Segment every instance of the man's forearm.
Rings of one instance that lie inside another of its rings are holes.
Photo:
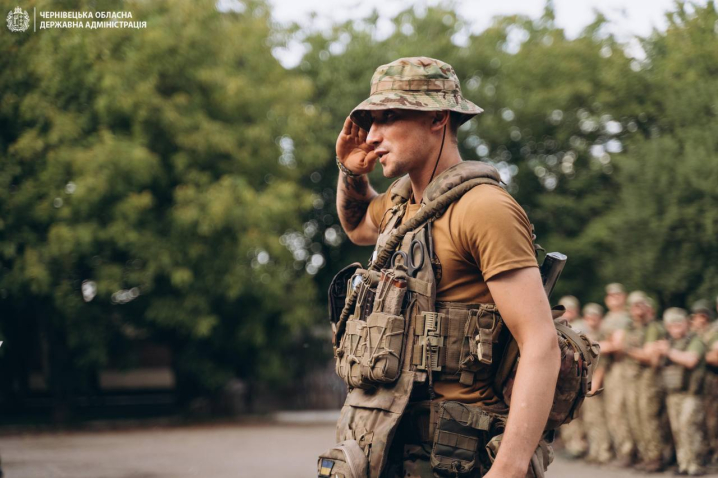
[[[363,220],[366,214],[371,199],[378,195],[371,186],[366,175],[362,175],[354,178],[340,172],[337,187],[337,198],[336,205],[339,218],[342,226],[347,234],[351,234]]]
[[[545,346],[546,342],[537,340],[538,344],[526,344],[522,350],[511,399],[509,417],[499,453],[494,467],[504,470],[500,476],[504,477],[526,477],[527,466],[544,430],[552,404],[560,363],[558,346]],[[554,335],[551,339],[555,344],[557,339]]]
[[[639,363],[648,365],[651,364],[651,356],[647,351],[642,348],[631,348],[626,350],[626,354],[633,359],[639,362]]]
[[[697,353],[689,351],[682,351],[675,349],[670,349],[667,355],[669,359],[673,362],[683,366],[689,369],[693,369],[698,365],[700,361],[700,357]]]

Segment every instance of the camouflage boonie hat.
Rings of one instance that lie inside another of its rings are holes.
[[[587,315],[596,315],[603,316],[604,310],[602,306],[596,303],[587,303],[583,308],[582,312],[584,316]]]
[[[611,294],[626,293],[626,291],[623,285],[619,283],[609,283],[605,288],[606,295],[607,294]]]
[[[691,314],[702,314],[706,316],[710,320],[714,319],[713,311],[711,310],[709,301],[701,299],[693,303],[691,307]]]
[[[350,114],[351,120],[363,129],[368,131],[372,125],[371,110],[404,109],[423,111],[438,111],[449,110],[462,114],[461,123],[482,112],[482,108],[467,100],[462,96],[458,77],[450,65],[442,61],[426,57],[408,57],[399,59],[377,68],[372,76],[370,97],[355,107]]]
[[[561,305],[568,309],[570,308],[578,310],[580,308],[580,304],[578,299],[574,296],[568,295],[570,296],[565,296],[561,298],[558,302],[558,305]]]
[[[641,303],[645,304],[647,303],[647,299],[646,295],[643,291],[637,290],[630,293],[627,298],[627,304],[632,305]]]
[[[664,323],[668,324],[681,322],[688,320],[688,314],[683,308],[672,307],[667,309],[664,313],[663,318]]]

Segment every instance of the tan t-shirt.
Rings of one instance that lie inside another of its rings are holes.
[[[499,186],[481,185],[474,188],[448,207],[447,211],[435,221],[432,228],[435,252],[442,266],[442,277],[437,286],[437,300],[468,303],[493,303],[486,281],[501,273],[522,268],[538,266],[531,238],[531,225],[525,212],[511,196]],[[498,402],[490,382],[477,381],[468,387],[455,382],[434,382],[434,390],[439,397],[450,400],[489,405]],[[393,205],[387,194],[381,194],[370,202],[368,213],[375,224],[383,228],[388,217],[385,213]],[[402,222],[406,221],[418,211],[420,204],[409,204]]]

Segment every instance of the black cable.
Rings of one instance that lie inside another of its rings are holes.
[[[440,159],[442,153],[445,140],[446,127],[447,125],[445,124],[443,131],[442,141],[440,149],[432,174],[430,178],[429,183],[431,183],[435,173],[438,166],[438,163]]]

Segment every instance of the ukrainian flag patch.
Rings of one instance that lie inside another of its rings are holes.
[[[334,465],[334,461],[329,459],[322,459],[320,470],[320,477],[329,477],[331,476],[331,472]]]

